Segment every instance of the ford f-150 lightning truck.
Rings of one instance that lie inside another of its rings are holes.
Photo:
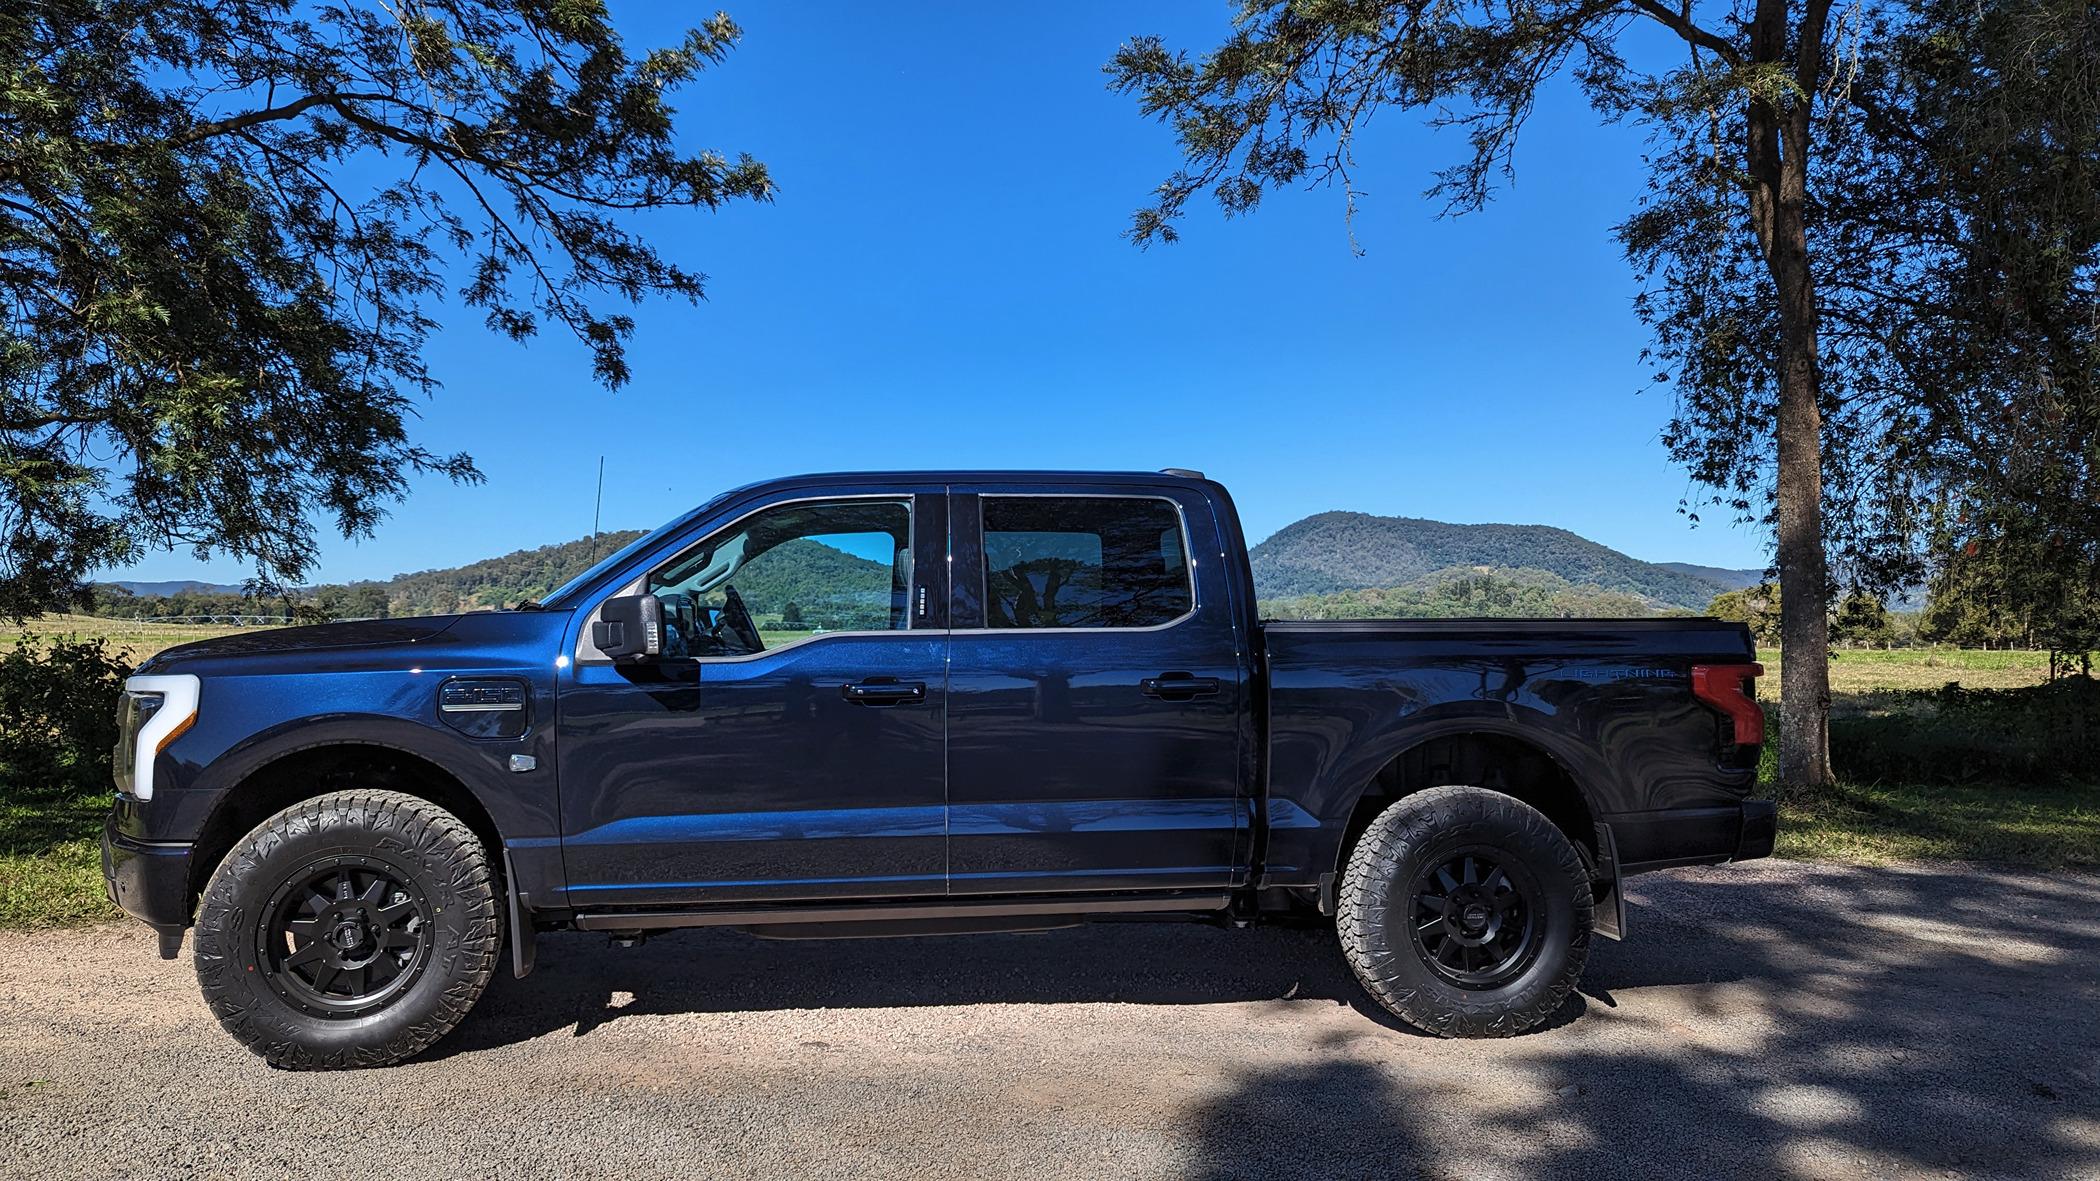
[[[726,925],[773,938],[1037,930],[1105,917],[1178,915],[1239,926],[1285,915],[1328,921],[1369,996],[1408,1023],[1447,1036],[1514,1035],[1549,1018],[1579,979],[1593,934],[1621,935],[1620,879],[1641,870],[1765,856],[1775,841],[1773,805],[1750,797],[1763,730],[1747,629],[1707,618],[1280,622],[1261,619],[1237,513],[1224,487],[1191,471],[1155,473],[865,473],[781,479],[729,492],[616,552],[540,601],[508,610],[259,631],[170,648],[127,683],[103,864],[111,897],[177,955],[188,931],[203,994],[230,1034],[279,1066],[325,1068],[388,1064],[421,1052],[462,1020],[503,960],[524,976],[544,931],[604,931],[619,945],[671,928]]]

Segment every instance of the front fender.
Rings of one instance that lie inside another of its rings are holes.
[[[551,679],[529,681],[527,729],[515,738],[476,738],[445,725],[438,708],[438,691],[450,672],[370,672],[305,677],[206,677],[196,723],[158,756],[155,798],[148,803],[119,803],[118,827],[127,837],[160,842],[195,841],[229,798],[257,772],[289,756],[326,746],[361,746],[399,752],[431,764],[458,781],[479,802],[504,840],[558,837],[559,814],[554,759],[554,698]],[[525,771],[512,771],[514,755],[524,756]]]

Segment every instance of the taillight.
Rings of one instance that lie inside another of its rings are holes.
[[[1734,723],[1734,743],[1741,746],[1753,746],[1763,743],[1765,729],[1763,712],[1754,697],[1754,680],[1763,674],[1762,665],[1755,663],[1718,665],[1696,665],[1690,670],[1694,697],[1715,708]]]

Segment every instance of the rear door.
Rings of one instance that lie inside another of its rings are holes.
[[[1201,560],[1223,550],[1201,487],[958,485],[952,506],[954,600],[950,651],[948,766],[950,892],[957,893],[1220,888],[1238,883],[1249,828],[1242,791],[1243,685],[1235,627],[1222,562]]]

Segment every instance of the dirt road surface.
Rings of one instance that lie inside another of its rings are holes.
[[[1033,1176],[1197,1177],[2100,1177],[2100,879],[1939,866],[1876,869],[1770,862],[1637,878],[1628,944],[1600,943],[1581,991],[1548,1029],[1502,1042],[1445,1042],[1404,1031],[1370,1012],[1324,931],[1121,923],[1044,934],[837,942],[767,942],[728,932],[681,932],[626,951],[584,934],[545,938],[535,977],[498,980],[468,1023],[423,1059],[388,1070],[322,1075],[273,1071],[224,1036],[198,997],[189,961],[159,962],[144,927],[0,934],[0,1176],[610,1177]]]

